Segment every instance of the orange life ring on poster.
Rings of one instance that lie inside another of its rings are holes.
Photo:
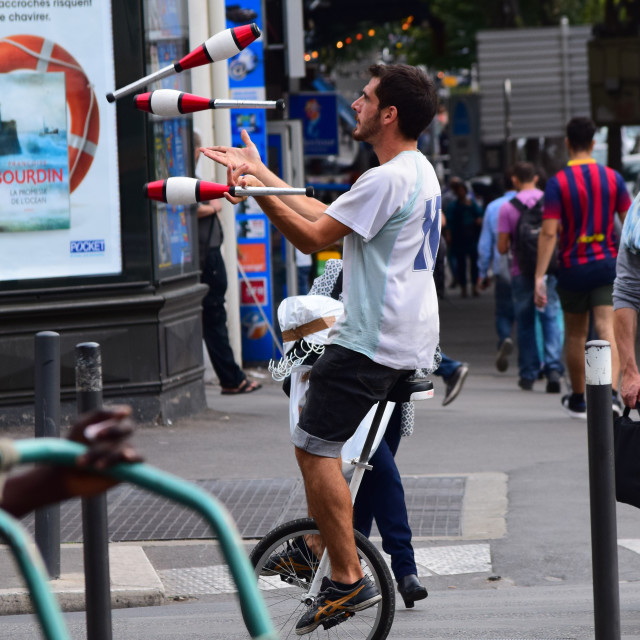
[[[89,80],[80,65],[64,48],[48,39],[32,35],[14,35],[0,38],[0,74],[23,69],[41,72],[64,72],[66,81],[66,98],[70,116],[70,125],[67,133],[69,168],[69,183],[71,193],[75,190],[89,170],[96,152],[99,136],[99,112],[95,94]]]

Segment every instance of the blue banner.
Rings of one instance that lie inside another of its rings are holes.
[[[270,225],[267,217],[257,206],[254,200],[250,199],[236,208],[236,222],[239,263],[245,272],[246,279],[239,276],[243,361],[267,361],[277,355],[268,325],[263,315],[272,323],[273,319]],[[265,94],[263,41],[261,37],[228,61],[230,98],[237,100],[265,100]],[[258,150],[261,158],[267,159],[266,115],[264,109],[232,109],[230,114],[232,146],[244,146],[240,133],[245,128]],[[227,28],[254,23],[263,31],[261,0],[246,0],[239,6],[235,0],[227,0],[226,5]]]

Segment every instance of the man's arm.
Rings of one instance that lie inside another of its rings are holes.
[[[634,408],[640,400],[640,375],[635,354],[635,345],[637,330],[637,312],[634,308],[625,307],[614,310],[614,325],[615,339],[619,354],[622,377],[620,392],[625,405]]]
[[[510,234],[506,232],[499,232],[498,235],[497,247],[500,254],[504,254],[508,253],[510,245]]]
[[[535,275],[534,303],[539,307],[543,307],[547,304],[546,287],[544,277],[547,271],[556,244],[559,222],[557,219],[549,218],[543,220],[538,240],[538,250]]]
[[[222,206],[220,199],[216,199],[205,202],[198,203],[197,210],[196,209],[198,219],[209,217],[216,214],[221,212]]]
[[[143,459],[130,444],[129,437],[134,429],[128,418],[131,412],[130,407],[113,407],[81,416],[71,429],[69,436],[70,440],[88,445],[88,452],[76,461],[80,469],[43,465],[21,474],[7,478],[0,502],[0,507],[15,516],[20,517],[39,507],[58,502],[74,497],[88,497],[101,493],[117,483],[115,479],[91,472],[91,469],[101,470],[121,462],[139,462]]]
[[[242,148],[219,146],[199,149],[205,156],[226,167],[234,170],[243,164],[246,168],[246,173],[253,175],[265,186],[274,187],[286,187],[290,186],[269,169],[261,159],[256,146],[252,141],[248,133],[243,129],[240,134],[246,147]],[[327,206],[319,200],[302,195],[303,196],[281,196],[282,201],[297,213],[309,220],[316,220],[323,214]]]
[[[491,226],[491,214],[489,208],[486,209],[483,219],[482,227],[477,247],[478,255],[477,263],[478,267],[478,278],[480,284],[487,276],[493,255],[493,232]]]
[[[281,198],[273,196],[257,196],[256,202],[274,225],[296,248],[306,254],[313,253],[332,245],[352,231],[350,228],[328,215],[324,214],[314,220],[310,220],[300,215],[283,202]],[[233,171],[227,166],[227,181],[230,186],[236,185],[243,186],[265,186],[254,175],[247,175],[247,165],[242,165]],[[225,192],[225,198],[235,204],[241,200]]]

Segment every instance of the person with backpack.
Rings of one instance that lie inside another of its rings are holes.
[[[556,290],[555,266],[552,260],[546,275],[547,300],[545,305],[536,307],[534,303],[535,275],[538,239],[542,222],[544,193],[536,187],[537,177],[533,164],[526,162],[517,162],[513,168],[512,183],[517,192],[513,198],[500,207],[498,219],[498,250],[502,254],[512,253],[511,268],[511,286],[517,330],[519,379],[518,384],[522,390],[531,391],[541,369],[541,364],[536,341],[536,313],[539,318],[542,330],[544,358],[542,371],[547,380],[546,393],[559,393],[561,389],[560,381],[564,371],[561,360],[563,344],[562,333],[559,322],[560,305]]]

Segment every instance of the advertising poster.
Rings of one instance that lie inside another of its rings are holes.
[[[270,229],[269,220],[250,197],[237,208],[236,222],[239,261],[248,276],[247,280],[240,278],[240,307],[243,360],[248,361],[266,361],[274,356],[273,341],[263,314],[271,321],[273,317]],[[240,100],[265,100],[263,38],[261,37],[228,61],[230,98]],[[267,157],[266,112],[262,109],[232,109],[230,114],[232,146],[243,146],[241,131],[246,129],[263,159]],[[262,21],[262,0],[245,0],[240,6],[235,0],[227,0],[226,5],[227,28],[254,23],[263,31],[265,27]]]
[[[181,20],[183,13],[181,9],[182,0],[152,0],[146,3],[147,37],[150,40],[157,40],[163,38],[179,38],[183,36],[183,27]]]
[[[339,151],[338,146],[338,111],[337,94],[319,92],[317,93],[308,93],[294,94],[289,97],[289,109],[290,119],[300,119],[303,125],[304,151],[305,156],[320,156],[337,155]]]
[[[16,73],[0,75],[0,96],[9,96],[23,107],[14,119],[1,121],[2,114],[0,110],[0,201],[4,204],[0,209],[0,228],[6,233],[70,228],[70,218],[65,79],[64,73]],[[20,125],[21,136],[17,134]]]
[[[120,274],[122,267],[115,107],[106,101],[105,94],[115,88],[111,0],[67,2],[46,0],[38,3],[0,3],[0,281],[111,274]]]
[[[158,267],[163,268],[192,263],[192,255],[188,208],[184,206],[159,203],[154,203],[159,240],[158,245]],[[156,179],[188,175],[186,151],[188,147],[188,121],[184,118],[159,118],[154,124],[154,139]],[[158,70],[181,58],[186,52],[181,49],[178,42],[174,40],[161,40],[151,45],[151,72]],[[160,88],[186,91],[184,75],[174,74],[154,84],[151,90]],[[156,10],[161,3],[154,3]],[[170,11],[169,15],[175,14]]]

